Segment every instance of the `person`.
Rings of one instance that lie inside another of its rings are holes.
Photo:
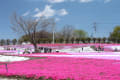
[[[59,53],[59,51],[55,51],[58,53]]]
[[[98,50],[101,51],[101,47],[99,45]]]
[[[50,47],[50,52],[51,54],[52,50]]]
[[[43,47],[41,47],[41,50],[43,50]]]
[[[47,53],[47,49],[45,47],[44,49],[44,53]]]
[[[82,46],[82,50],[83,52],[83,48]]]
[[[117,52],[118,51],[116,47],[114,51]]]
[[[104,48],[100,49],[103,51],[104,51]]]

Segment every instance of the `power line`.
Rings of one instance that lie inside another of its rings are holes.
[[[120,24],[120,23],[101,23],[97,22],[97,24]]]
[[[95,21],[93,24],[93,28],[96,34],[97,28],[97,23]]]

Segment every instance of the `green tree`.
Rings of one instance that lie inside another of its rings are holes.
[[[96,40],[98,39],[94,38],[92,39],[94,44],[95,42],[96,44]]]
[[[79,43],[80,39],[81,38],[76,38],[76,43]]]
[[[109,38],[119,40],[120,38],[120,26],[116,26],[113,31],[112,34],[111,32]]]
[[[81,40],[84,44],[86,39],[86,38],[81,38]]]
[[[87,31],[86,33],[84,30],[75,30],[74,33],[74,37],[77,38],[84,38],[88,37]]]
[[[100,43],[101,42],[101,38],[97,38],[97,42]]]
[[[6,45],[10,45],[10,39],[7,39],[6,41]]]
[[[107,39],[105,36],[104,38],[102,38],[103,43],[105,43]]]
[[[5,40],[3,38],[0,42],[1,47],[2,46],[5,45]]]
[[[16,45],[17,43],[17,39],[13,39],[12,42],[13,45]]]
[[[74,40],[76,39],[72,38],[71,39],[71,43],[74,43]]]
[[[91,42],[91,38],[89,37],[85,39],[88,41],[86,42],[90,43]]]

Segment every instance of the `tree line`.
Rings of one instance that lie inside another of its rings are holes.
[[[113,31],[113,32],[110,33],[109,37],[102,37],[104,38],[97,37],[99,38],[94,37],[90,37],[86,31],[79,29],[74,29],[74,27],[70,25],[65,25],[61,31],[55,33],[55,43],[120,43],[120,26],[116,26]],[[52,43],[52,36],[53,36],[51,32],[44,31],[41,31],[36,33],[37,35],[37,43]],[[29,42],[29,38],[25,35],[23,36],[19,39],[19,41],[24,42]]]
[[[0,40],[0,44],[1,46],[6,45],[16,45],[18,43],[17,39],[11,39],[13,40],[9,39],[2,39]]]
[[[55,38],[55,43],[73,43],[71,44],[76,43],[120,43],[120,39],[114,38],[105,38],[107,37],[101,38],[94,38],[87,37],[83,38],[73,38],[69,39],[59,38]],[[23,39],[23,37],[17,40],[18,39],[9,40],[11,39],[1,39],[0,42],[0,46],[7,45],[13,45],[22,44],[23,42],[27,42],[26,43],[30,41],[25,37]],[[52,39],[48,38],[42,38],[38,39],[37,43],[40,44],[44,43],[48,43],[51,44],[52,43]]]
[[[37,44],[40,43],[52,43],[53,39],[53,34],[55,38],[55,43],[109,43],[113,42],[116,43],[120,43],[120,26],[115,27],[115,28],[108,38],[100,38],[90,37],[88,33],[86,31],[79,29],[75,29],[75,27],[71,25],[65,25],[60,31],[56,31],[55,28],[56,23],[54,19],[55,18],[48,18],[50,19],[42,17],[36,19],[34,18],[26,18],[22,16],[20,16],[15,13],[14,13],[11,18],[11,29],[17,33],[23,36],[18,40],[18,43],[26,42],[30,42],[34,47],[36,53],[37,51]]]

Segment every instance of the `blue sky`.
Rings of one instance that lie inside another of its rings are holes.
[[[93,23],[96,22],[97,24],[97,32],[95,36],[100,37],[107,37],[116,25],[120,25],[120,0],[0,0],[0,39],[3,38],[5,39],[10,38],[10,39],[17,38],[20,36],[12,31],[10,27],[11,26],[10,21],[10,16],[11,16],[13,12],[17,12],[20,15],[26,17],[26,16],[37,17],[44,16],[49,18],[50,17],[54,17],[56,20],[57,25],[56,26],[57,30],[61,29],[63,26],[67,24],[75,26],[75,28],[80,29],[82,29],[88,32],[90,36],[93,32]]]

